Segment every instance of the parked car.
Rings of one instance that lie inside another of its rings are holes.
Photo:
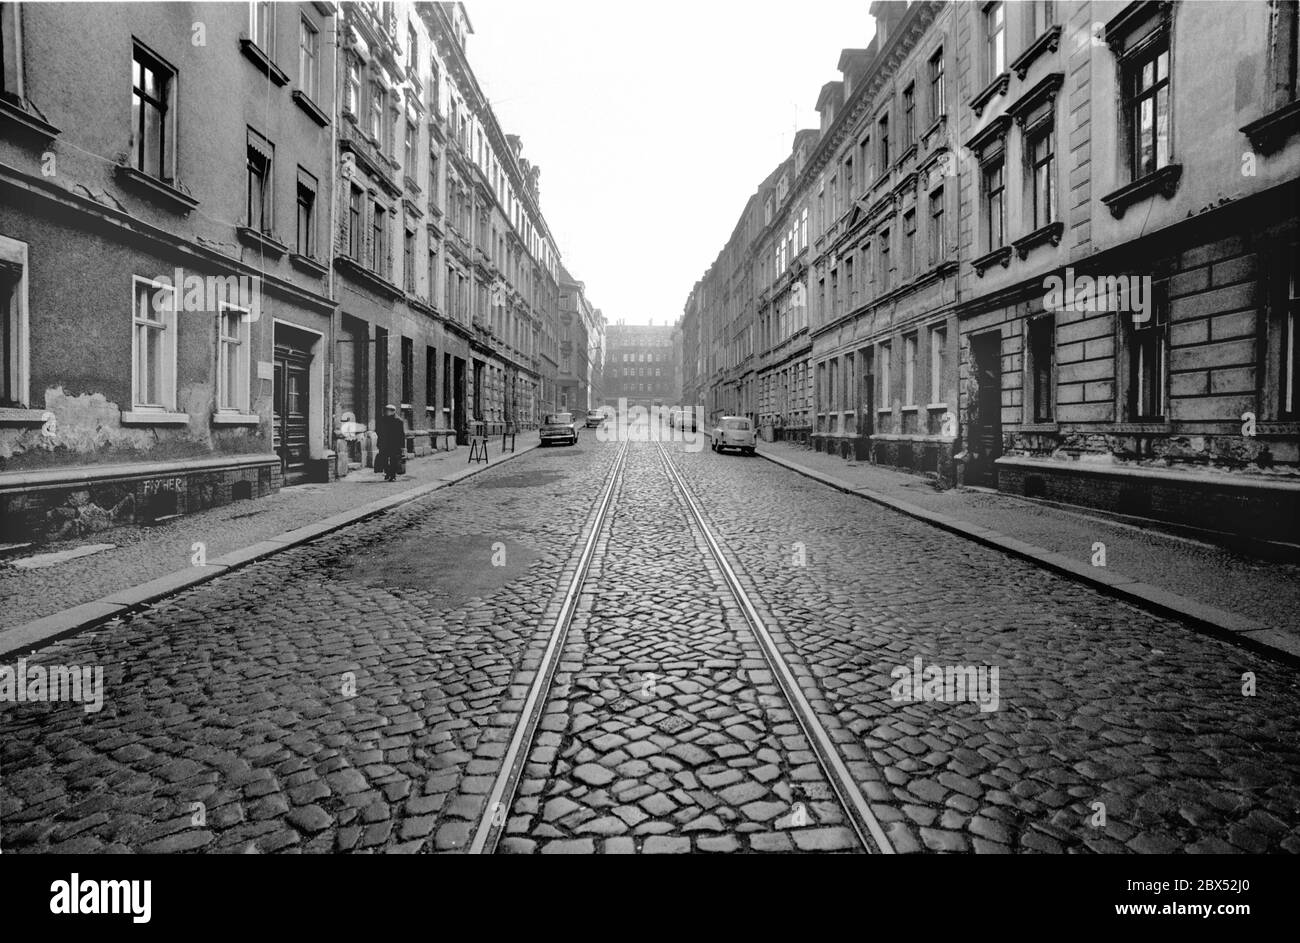
[[[577,426],[572,413],[568,412],[545,414],[539,430],[540,443],[544,445],[555,442],[563,442],[575,446],[578,440]]]
[[[755,431],[753,425],[747,417],[722,416],[710,434],[712,451],[719,452],[729,448],[736,449],[747,455],[755,454],[756,444]]]
[[[585,425],[588,428],[597,428],[601,426],[606,418],[602,409],[594,409],[587,414]]]

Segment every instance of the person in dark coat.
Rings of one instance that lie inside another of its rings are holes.
[[[386,481],[395,481],[401,466],[401,461],[405,451],[405,426],[403,421],[397,414],[397,407],[391,403],[385,406],[386,415],[379,419],[377,426],[377,440],[378,450],[375,461],[375,471],[384,473]]]

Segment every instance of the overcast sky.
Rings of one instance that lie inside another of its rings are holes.
[[[748,197],[790,151],[796,127],[817,127],[816,98],[823,83],[840,78],[836,67],[841,48],[864,48],[875,31],[866,0],[804,0],[800,3],[732,0],[644,3],[615,0],[471,0],[465,4],[475,31],[467,43],[470,61],[506,132],[522,136],[524,156],[541,166],[542,207],[566,265],[610,321],[663,324],[678,319],[689,291],[725,244]]]

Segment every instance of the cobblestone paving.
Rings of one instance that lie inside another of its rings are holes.
[[[1294,669],[1191,631],[1012,558],[753,458],[678,451],[673,456],[733,556],[742,564],[789,645],[808,666],[805,692],[817,708],[838,718],[858,739],[866,759],[849,761],[898,851],[1300,852],[1300,682]],[[974,703],[893,701],[891,670],[920,657],[925,665],[999,667],[999,709],[982,713]],[[1256,674],[1256,696],[1243,696],[1243,673]],[[885,783],[870,778],[883,769]]]
[[[500,847],[504,852],[579,853],[632,853],[848,851],[859,845],[748,627],[698,538],[652,443],[632,443],[617,502],[598,541],[593,563]]]
[[[0,846],[5,851],[427,851],[444,821],[474,814],[459,797],[486,792],[494,769],[479,758],[502,754],[507,730],[492,726],[529,639],[544,629],[539,619],[591,507],[593,486],[608,472],[613,450],[588,450],[586,439],[578,448],[537,450],[498,470],[188,591],[144,611],[40,651],[29,664],[103,665],[105,700],[98,714],[74,704],[0,704]],[[502,549],[504,566],[493,567],[491,557]],[[344,689],[355,675],[355,696]]]

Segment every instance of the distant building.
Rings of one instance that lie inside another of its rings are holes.
[[[605,405],[617,406],[622,398],[630,405],[647,407],[676,405],[677,391],[674,387],[673,376],[672,326],[629,325],[616,323],[607,328],[607,351],[603,401]]]

